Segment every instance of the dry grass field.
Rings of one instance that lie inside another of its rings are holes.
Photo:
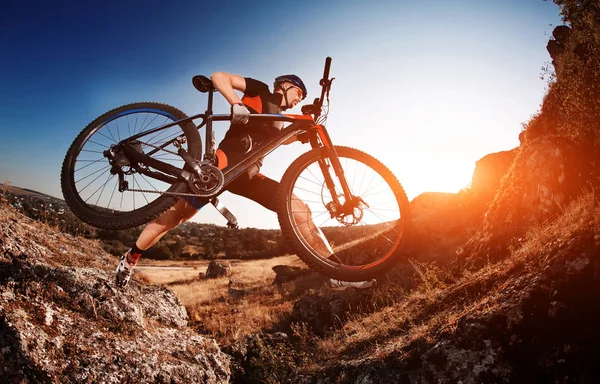
[[[232,276],[213,279],[199,278],[199,274],[206,272],[209,261],[181,262],[146,260],[140,263],[140,267],[164,267],[164,269],[153,269],[139,268],[136,273],[156,284],[164,285],[173,291],[180,299],[188,311],[190,318],[190,324],[201,332],[216,338],[221,345],[236,341],[249,334],[273,327],[284,319],[290,313],[295,295],[292,290],[273,285],[275,274],[272,268],[276,265],[289,265],[307,268],[296,256],[288,255],[270,259],[245,261],[237,260],[230,260],[232,267]]]

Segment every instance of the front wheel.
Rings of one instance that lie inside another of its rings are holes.
[[[296,253],[307,265],[323,275],[345,281],[361,281],[377,277],[388,271],[402,256],[402,248],[408,238],[411,220],[408,200],[402,187],[390,170],[374,157],[353,148],[335,146],[348,185],[355,199],[353,203],[346,203],[340,184],[333,171],[330,160],[321,156],[321,148],[314,149],[302,155],[291,164],[282,178],[277,203],[278,216],[283,235]],[[331,175],[335,184],[335,200],[326,184],[322,169],[326,169]]]

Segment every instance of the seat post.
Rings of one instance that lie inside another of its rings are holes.
[[[214,155],[216,148],[216,144],[212,128],[212,115],[213,113],[212,109],[214,89],[212,87],[208,92],[208,103],[206,113],[207,118],[206,123],[206,138],[204,160],[212,161],[214,159]]]

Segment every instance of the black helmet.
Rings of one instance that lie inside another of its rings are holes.
[[[276,78],[274,84],[275,89],[280,83],[285,82],[289,82],[301,89],[303,95],[302,99],[304,100],[305,99],[307,95],[307,91],[306,87],[303,82],[298,76],[291,74],[287,75],[283,75]]]

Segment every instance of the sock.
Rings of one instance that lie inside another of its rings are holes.
[[[134,267],[137,263],[141,256],[144,251],[139,249],[135,244],[128,252],[127,257],[127,263],[132,267]]]

